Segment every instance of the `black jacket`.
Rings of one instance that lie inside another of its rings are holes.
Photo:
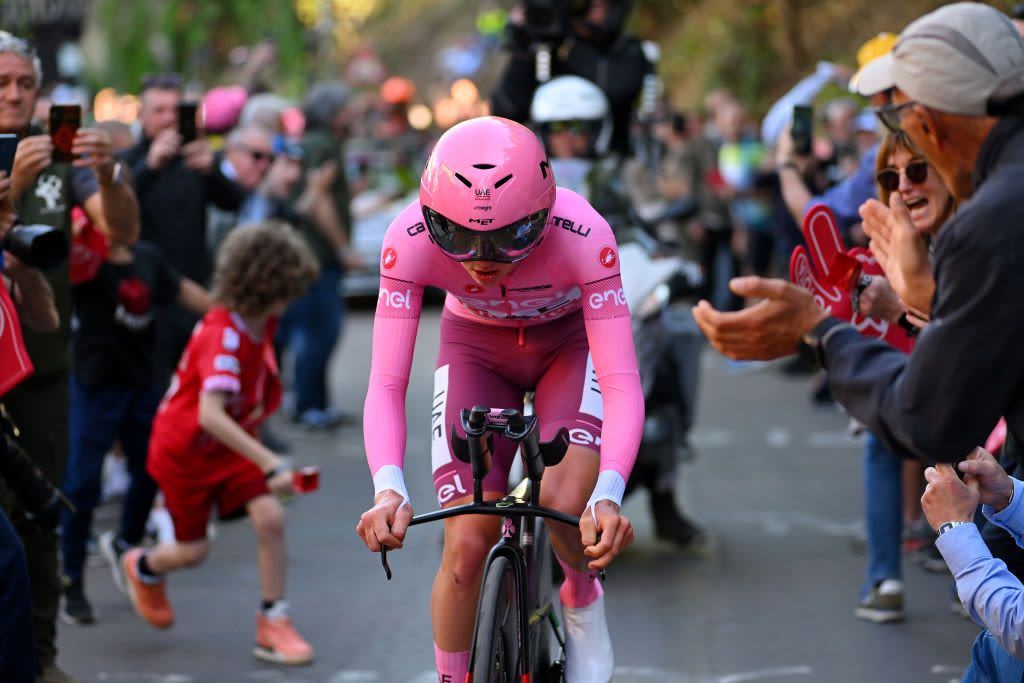
[[[934,246],[935,295],[931,320],[909,357],[877,340],[861,336],[850,326],[829,337],[823,353],[832,393],[848,412],[875,432],[892,451],[930,461],[958,462],[984,441],[1001,415],[1006,417],[1009,431],[1017,443],[1024,443],[1024,251],[1024,118],[1006,117],[998,123],[980,148],[975,171],[975,194],[940,231]]]
[[[580,39],[569,37],[552,55],[551,76],[576,75],[595,83],[608,96],[613,122],[611,150],[625,156],[630,152],[630,127],[633,110],[641,93],[646,75],[654,73],[654,65],[648,60],[638,39],[628,36],[622,36],[609,45],[601,45]],[[533,94],[539,84],[536,78],[534,53],[526,48],[513,51],[492,98],[492,114],[521,122],[528,122]]]
[[[140,207],[141,238],[157,245],[167,258],[169,263],[183,275],[203,285],[207,284],[211,274],[212,264],[206,238],[207,205],[211,203],[227,211],[236,211],[246,196],[241,188],[222,174],[216,161],[209,175],[205,176],[187,167],[179,156],[157,171],[151,171],[146,165],[146,159],[151,141],[145,139],[118,155],[120,159],[130,167]]]

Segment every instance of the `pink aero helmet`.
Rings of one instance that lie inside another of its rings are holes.
[[[439,138],[428,159],[421,178],[420,200],[429,233],[434,243],[453,259],[460,261],[479,260],[513,262],[521,260],[543,239],[556,192],[554,178],[544,148],[534,133],[524,126],[507,119],[489,116],[468,120],[451,128]]]

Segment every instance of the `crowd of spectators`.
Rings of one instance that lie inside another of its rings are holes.
[[[683,219],[660,218],[657,236],[700,263],[705,281],[694,315],[713,346],[741,363],[803,353],[785,368],[815,375],[814,400],[844,407],[866,435],[864,454],[868,567],[853,613],[876,623],[904,619],[901,555],[908,554],[930,569],[953,572],[955,608],[984,626],[965,680],[1021,680],[1024,633],[1018,604],[1024,592],[1021,429],[1014,354],[1020,317],[1012,311],[1021,251],[1014,229],[1023,211],[1013,185],[1020,171],[1024,52],[1018,24],[984,4],[956,3],[923,17],[900,33],[871,36],[857,54],[857,70],[822,62],[758,119],[725,87],[709,92],[700,107],[682,111],[665,98],[634,131],[633,154],[626,154],[621,124],[615,139],[624,184],[639,216],[658,216],[671,204],[689,200],[696,208]],[[157,74],[141,83],[139,120],[131,127],[108,120],[78,130],[74,164],[56,162],[39,97],[43,74],[29,44],[0,31],[0,132],[20,136],[11,178],[0,176],[0,234],[18,221],[53,226],[95,262],[46,272],[46,282],[8,257],[3,275],[26,324],[23,336],[36,373],[1,398],[24,447],[45,477],[60,485],[70,501],[57,530],[40,522],[1,484],[0,535],[18,534],[25,555],[0,553],[6,595],[30,583],[31,613],[15,604],[0,617],[0,630],[23,635],[30,617],[34,656],[27,666],[24,643],[0,637],[0,670],[5,680],[47,683],[76,680],[56,666],[56,618],[80,625],[96,621],[82,577],[94,510],[101,500],[104,461],[116,450],[131,475],[118,529],[98,540],[120,586],[153,586],[161,573],[202,560],[199,549],[138,551],[158,490],[146,466],[153,419],[178,370],[190,367],[186,350],[198,322],[217,305],[213,265],[246,225],[279,226],[309,280],[279,301],[263,302],[258,319],[286,373],[284,413],[307,429],[332,429],[344,421],[328,389],[328,364],[344,329],[343,273],[367,266],[352,245],[353,199],[371,187],[380,164],[395,168],[384,194],[391,199],[411,190],[428,140],[408,126],[411,83],[391,80],[379,93],[357,95],[342,81],[317,82],[298,103],[260,90],[258,78],[196,94],[177,74]],[[883,273],[849,282],[851,311],[829,308],[786,278],[793,248],[804,243],[803,217],[816,204],[825,204],[835,217],[842,249],[866,248]],[[906,349],[870,339],[848,321],[859,316],[902,327],[914,338]],[[259,421],[261,446],[248,445],[276,482],[288,444]],[[814,105],[816,134],[806,154],[793,145],[793,107]],[[181,124],[181,103],[198,96],[206,115],[194,140]],[[261,548],[281,543],[279,509],[262,510]],[[274,597],[264,596],[261,616],[286,618],[281,577],[273,572]],[[1003,415],[1006,440],[989,436]],[[185,542],[203,540],[199,521]],[[236,252],[230,270],[245,271]],[[263,323],[280,311],[280,326]]]
[[[83,579],[88,552],[103,553],[120,588],[137,598],[129,580],[139,568],[124,559],[151,531],[163,505],[180,514],[180,499],[167,498],[166,482],[154,483],[150,435],[162,396],[175,395],[187,363],[186,347],[202,319],[226,304],[214,281],[214,265],[235,233],[262,229],[260,244],[236,245],[225,268],[246,283],[269,277],[253,270],[254,252],[272,260],[300,248],[303,267],[294,269],[288,297],[282,283],[269,285],[283,297],[259,303],[261,314],[281,319],[268,327],[274,369],[285,368],[284,412],[295,424],[313,430],[335,429],[343,418],[328,388],[328,365],[343,330],[343,273],[367,265],[351,245],[353,194],[385,186],[384,194],[393,198],[408,190],[407,182],[378,182],[379,160],[346,155],[346,143],[355,135],[369,150],[391,150],[403,160],[390,168],[419,164],[424,140],[410,130],[406,116],[412,93],[383,92],[357,95],[342,81],[317,82],[296,103],[263,91],[259,77],[201,92],[174,73],[150,75],[140,84],[138,119],[130,125],[114,120],[94,122],[87,106],[73,143],[74,163],[55,161],[47,116],[51,98],[41,96],[44,75],[31,43],[0,31],[0,131],[19,137],[12,173],[0,175],[0,234],[16,223],[47,225],[65,234],[73,255],[65,264],[42,274],[7,254],[2,275],[24,322],[24,344],[36,372],[2,397],[5,418],[18,427],[18,441],[46,479],[61,487],[68,503],[60,515],[59,530],[26,510],[13,492],[2,486],[3,532],[16,531],[22,546],[5,544],[3,593],[11,599],[0,623],[0,679],[49,683],[77,680],[56,665],[56,620],[83,626],[97,621]],[[257,640],[276,639],[264,648],[266,657],[279,661],[295,638],[282,600],[283,569],[278,569],[263,597]],[[291,477],[280,457],[290,445],[262,424],[275,406],[265,404],[263,419],[247,422],[230,400],[224,412],[261,437],[255,461],[278,471],[268,484],[277,492],[291,487]],[[119,527],[95,539],[92,514],[104,497],[112,465],[126,474]],[[281,513],[263,505],[250,509],[261,541],[281,550]],[[245,496],[233,498],[235,508],[268,489],[250,485]],[[218,357],[217,371],[231,371],[229,357]],[[195,103],[199,118],[190,121],[188,103]]]

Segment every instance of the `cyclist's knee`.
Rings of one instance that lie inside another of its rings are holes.
[[[472,586],[478,583],[485,559],[495,540],[489,534],[481,533],[464,533],[460,534],[450,534],[446,536],[442,565],[442,570],[446,572],[455,584]]]
[[[542,488],[542,505],[572,516],[578,516],[582,514],[590,495],[591,491],[582,489],[576,490],[571,487],[561,487],[556,491],[547,491]]]

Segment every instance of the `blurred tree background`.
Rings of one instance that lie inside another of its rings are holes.
[[[295,97],[314,79],[339,76],[347,60],[360,48],[371,44],[388,71],[409,77],[426,91],[452,78],[439,67],[439,51],[481,42],[478,26],[501,27],[493,18],[511,6],[513,0],[85,0],[65,4],[51,0],[0,0],[0,19],[7,28],[34,34],[43,43],[53,29],[52,14],[57,6],[77,7],[77,19],[68,14],[69,36],[76,38],[73,22],[84,23],[82,37],[87,83],[95,88],[110,85],[123,92],[136,90],[144,73],[177,70],[194,83],[206,87],[233,80],[246,66],[254,45],[266,39],[275,42],[279,61],[269,85],[283,95]],[[757,114],[823,59],[855,66],[855,50],[864,40],[881,31],[897,32],[914,18],[945,3],[934,0],[883,2],[876,0],[636,0],[631,26],[637,35],[658,42],[663,52],[659,70],[673,103],[692,110],[710,89],[728,86]],[[489,91],[503,58],[492,36],[483,42],[488,50],[472,74],[484,95]],[[988,3],[1005,10],[1013,3],[1008,0],[995,0]]]

